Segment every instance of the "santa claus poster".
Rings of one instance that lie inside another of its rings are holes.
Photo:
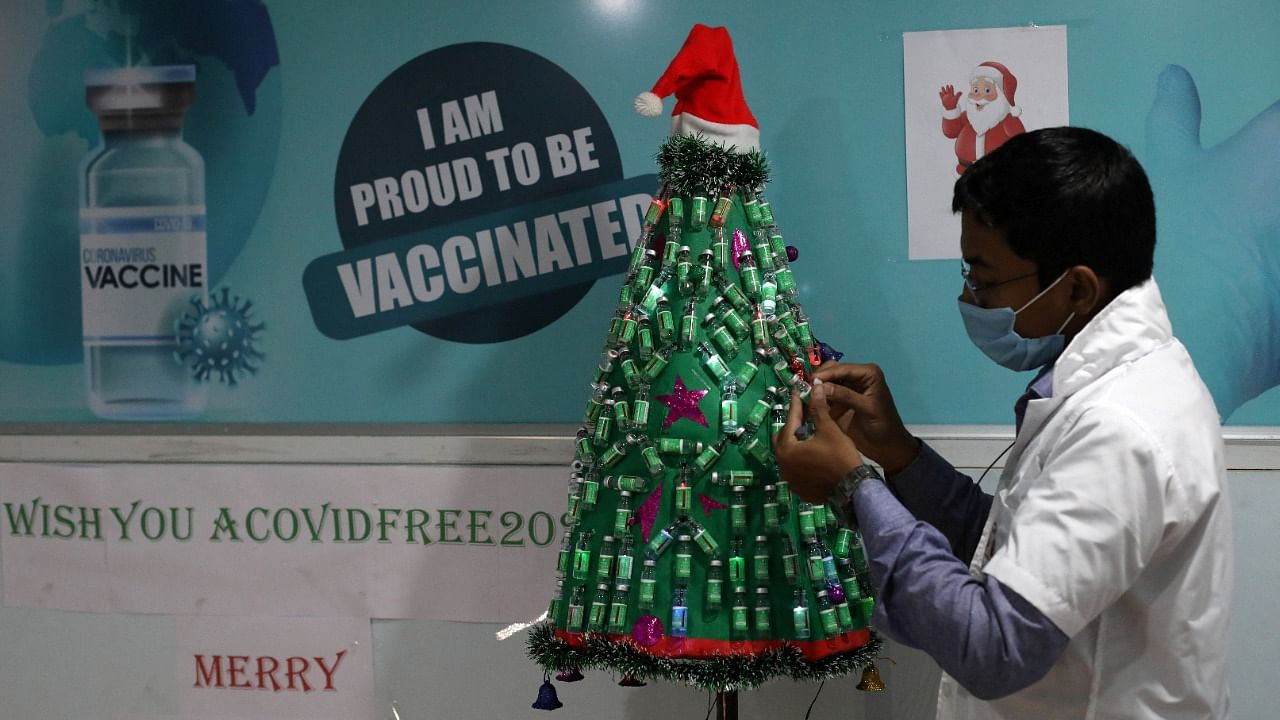
[[[952,189],[956,179],[976,160],[993,151],[1011,137],[1024,131],[1069,124],[1066,26],[1025,27],[904,33],[904,72],[909,260],[959,258],[959,218],[951,212]]]

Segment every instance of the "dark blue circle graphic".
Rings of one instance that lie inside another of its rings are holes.
[[[453,45],[426,52],[396,69],[373,90],[354,116],[343,142],[337,164],[334,193],[336,220],[344,248],[353,248],[622,179],[622,168],[617,146],[602,112],[581,84],[556,64],[527,50],[498,43],[473,42]],[[512,302],[482,307],[411,326],[439,339],[470,343],[493,343],[518,338],[541,329],[566,313],[591,289],[590,281]],[[482,176],[483,192],[474,198],[426,207],[418,211],[361,220],[353,210],[352,186],[382,178],[401,178],[408,171],[435,167],[440,177],[454,160],[474,158]],[[506,161],[511,186],[499,191],[495,161],[487,156],[526,143],[543,153],[549,135],[571,135],[579,128],[589,128],[596,168],[554,178],[543,160],[539,180],[524,186],[514,178],[514,158]]]

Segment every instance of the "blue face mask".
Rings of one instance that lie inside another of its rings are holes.
[[[1011,370],[1022,371],[1037,368],[1055,359],[1065,346],[1065,337],[1060,333],[1074,317],[1074,312],[1066,319],[1054,334],[1037,338],[1024,338],[1014,330],[1017,315],[1044,295],[1067,275],[1065,271],[1060,277],[1017,310],[1008,307],[984,308],[958,300],[961,315],[967,332],[972,342],[996,363]]]

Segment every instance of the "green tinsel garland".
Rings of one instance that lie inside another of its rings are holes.
[[[659,178],[673,194],[688,197],[696,195],[712,196],[727,185],[758,191],[769,182],[769,168],[763,155],[758,151],[743,154],[723,146],[711,143],[701,136],[678,135],[669,137],[656,156],[660,168]]]
[[[873,634],[871,642],[855,651],[829,657],[817,662],[808,662],[798,648],[788,645],[759,654],[726,655],[708,659],[678,659],[658,657],[644,653],[631,641],[618,642],[599,635],[586,634],[584,647],[575,647],[556,637],[553,629],[547,622],[530,629],[527,645],[528,655],[549,672],[571,667],[614,671],[643,680],[663,679],[718,692],[755,688],[783,675],[802,681],[824,680],[850,674],[868,665],[878,656],[882,641]]]

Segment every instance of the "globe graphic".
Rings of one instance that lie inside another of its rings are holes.
[[[208,284],[213,289],[236,258],[257,220],[274,170],[281,123],[281,91],[275,35],[267,10],[260,0],[136,0],[126,3],[98,2],[87,9],[57,0],[30,0],[6,12],[6,27],[0,29],[0,60],[5,104],[0,116],[4,153],[0,160],[0,353],[0,361],[48,365],[81,362],[78,191],[81,159],[100,139],[96,119],[85,104],[84,69],[131,66],[191,64],[197,67],[196,100],[185,119],[184,138],[205,158],[206,178]]]

